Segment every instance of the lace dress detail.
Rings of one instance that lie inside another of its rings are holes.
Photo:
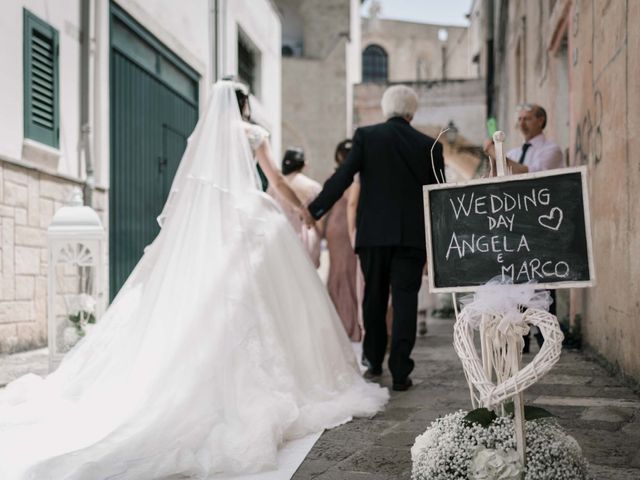
[[[243,122],[245,127],[246,134],[252,151],[255,152],[260,146],[269,136],[269,132],[259,125],[251,124],[247,122]]]

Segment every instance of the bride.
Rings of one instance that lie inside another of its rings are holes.
[[[247,94],[236,82],[222,81],[215,84],[206,109],[188,143],[168,199],[160,218],[162,228],[95,329],[68,354],[58,369],[44,380],[30,374],[8,385],[0,394],[0,476],[3,480],[26,479],[76,480],[125,479],[149,480],[177,474],[201,479],[214,472],[251,472],[275,468],[277,449],[283,442],[349,421],[352,416],[370,416],[382,409],[388,398],[387,390],[362,380],[352,348],[324,287],[283,213],[260,188],[255,166],[256,158],[274,186],[284,188],[271,157],[265,131],[244,121],[237,105],[245,106]],[[282,192],[304,217],[306,211],[292,192]]]

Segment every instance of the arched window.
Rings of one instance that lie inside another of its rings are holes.
[[[364,49],[362,58],[363,72],[363,82],[386,82],[388,78],[388,56],[385,50],[381,47],[377,45],[369,45]]]

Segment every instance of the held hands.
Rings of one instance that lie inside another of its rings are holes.
[[[307,228],[313,228],[315,225],[315,221],[313,217],[311,215],[307,208],[303,207],[302,207],[298,209],[298,214],[303,222]]]

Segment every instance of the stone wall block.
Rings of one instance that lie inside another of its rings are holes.
[[[35,320],[35,306],[33,301],[13,301],[11,302],[4,302],[0,303],[2,306],[2,310],[0,313],[0,322],[5,323],[14,323],[27,322]]]
[[[47,277],[48,275],[48,271],[49,253],[48,248],[41,248],[40,251],[40,258],[41,276]]]
[[[1,240],[2,244],[2,255],[3,259],[2,264],[3,269],[2,272],[3,277],[13,277],[14,273],[14,220],[11,218],[2,218]]]
[[[15,228],[15,245],[41,247],[46,247],[46,233],[44,229],[17,225]],[[39,251],[38,253],[38,259],[39,257]]]
[[[34,299],[36,319],[38,322],[46,328],[47,322],[47,297],[48,293],[47,288],[48,288],[47,277],[41,276],[35,277],[34,286],[35,290]]]
[[[15,296],[14,259],[14,245],[13,241],[14,231],[13,218],[3,218],[1,232],[2,240],[2,274],[0,277],[0,300],[13,300]]]
[[[0,301],[9,301],[14,300],[15,296],[15,279],[13,274],[9,275],[5,275],[3,271],[3,275],[0,278]]]
[[[39,204],[39,226],[46,229],[50,224],[52,220],[54,213],[54,202],[51,200],[43,198],[40,198]]]
[[[47,341],[46,329],[43,329],[41,325],[36,322],[27,322],[29,323],[17,324],[17,333],[20,343],[19,347],[22,349],[30,349],[42,347],[46,345]]]
[[[19,341],[17,334],[17,328],[15,324],[3,324],[0,316],[0,340],[1,338],[0,344],[0,353],[5,354],[16,352]],[[2,311],[2,305],[0,302],[0,315]]]
[[[17,275],[15,278],[15,296],[16,300],[35,300],[35,277],[31,276]]]
[[[9,181],[5,181],[4,185],[4,189],[3,202],[10,206],[18,207],[22,207],[26,208],[28,204],[28,190],[26,186],[22,185]]]
[[[38,248],[25,246],[15,246],[15,273],[19,274],[36,275],[40,273],[40,252]]]
[[[27,209],[18,207],[17,206],[14,210],[14,216],[15,224],[18,225],[26,225],[27,223]]]
[[[28,190],[28,221],[29,225],[36,226],[40,226],[40,216],[39,209],[40,205],[39,180],[36,175],[32,175],[29,177]]]
[[[67,183],[63,183],[63,181],[52,178],[48,178],[42,177],[39,184],[40,196],[61,202],[65,204],[70,195],[73,185]]]
[[[26,186],[28,183],[28,175],[26,170],[21,167],[16,166],[12,165],[6,165],[4,169],[4,179],[18,184]]]
[[[0,205],[0,217],[5,217],[14,218],[15,214],[15,209],[11,206],[4,205]]]

